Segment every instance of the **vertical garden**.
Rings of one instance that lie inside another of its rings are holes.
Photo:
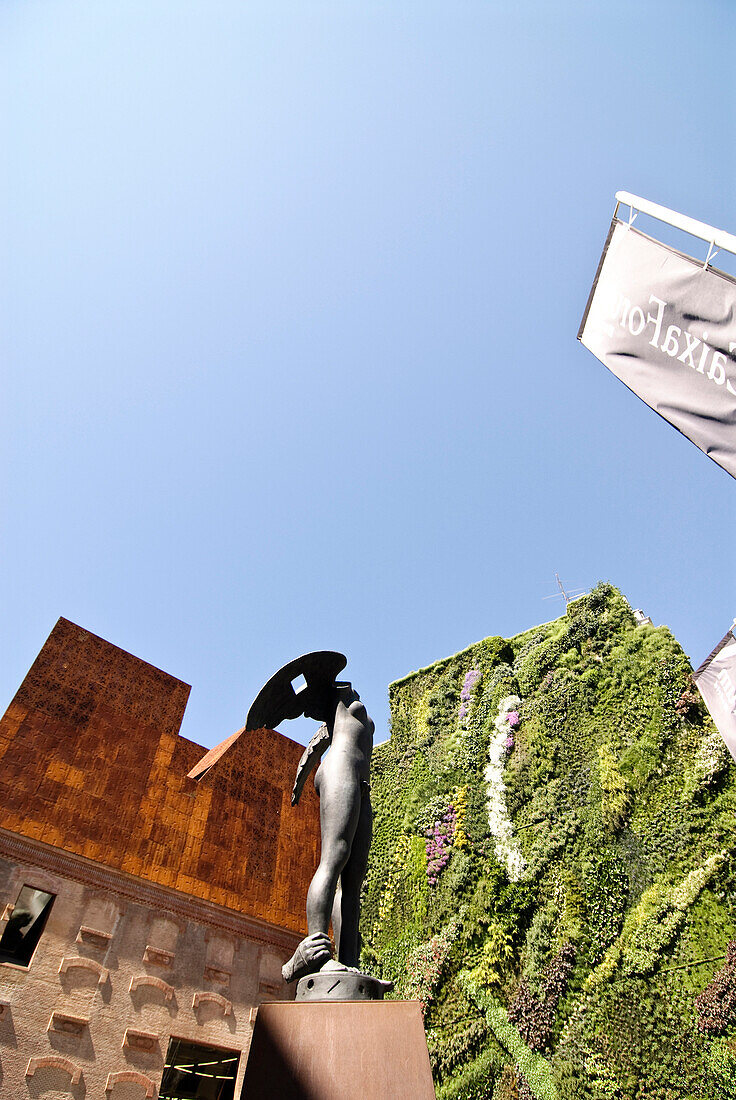
[[[569,605],[561,619],[508,639],[491,637],[391,685],[392,738],[375,750],[373,763],[374,841],[363,901],[362,932],[365,967],[396,981],[395,996],[420,999],[439,1100],[725,1100],[736,1096],[736,943],[736,844],[736,770],[693,685],[688,660],[667,628],[637,625],[626,601],[612,585],[603,584]]]

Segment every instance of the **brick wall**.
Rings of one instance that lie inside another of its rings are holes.
[[[38,1097],[47,1100],[135,1100],[158,1095],[169,1039],[177,1037],[239,1053],[238,1097],[250,1044],[255,1010],[263,1000],[288,999],[294,994],[281,980],[280,967],[294,948],[285,935],[203,902],[193,903],[163,886],[146,884],[45,845],[0,832],[0,934],[4,927],[4,902],[12,905],[24,883],[55,895],[47,925],[29,967],[0,963],[0,1100]]]
[[[0,827],[299,934],[305,931],[305,895],[319,855],[318,800],[310,782],[297,808],[290,808],[290,794],[302,746],[269,729],[241,736],[200,783],[185,777],[205,750],[178,735],[189,691],[185,684],[62,618],[54,629],[0,723]]]

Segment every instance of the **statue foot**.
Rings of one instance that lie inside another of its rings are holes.
[[[356,967],[350,967],[342,963],[336,959],[329,959],[319,968],[320,972],[347,972],[360,973],[360,970]]]
[[[371,975],[366,975],[364,971],[357,967],[351,967],[344,964],[335,959],[330,959],[319,968],[319,974],[334,972],[352,973],[370,977],[372,982],[376,983],[384,993],[393,990],[394,986],[394,982],[377,978]]]
[[[288,983],[298,980],[307,975],[317,971],[332,958],[332,944],[327,935],[322,933],[315,933],[304,938],[298,946],[292,957],[282,968],[282,978]]]

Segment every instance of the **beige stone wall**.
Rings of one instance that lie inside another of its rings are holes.
[[[13,903],[25,883],[57,895],[45,930],[28,969],[0,963],[0,1099],[17,1100],[28,1097],[127,1100],[158,1094],[169,1037],[184,1038],[242,1052],[236,1091],[238,1096],[250,1041],[255,1007],[264,1000],[289,999],[292,993],[281,981],[280,968],[298,941],[298,936],[218,906],[136,878],[41,843],[0,830],[0,914]]]

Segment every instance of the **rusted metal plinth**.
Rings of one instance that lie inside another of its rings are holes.
[[[407,1100],[434,1100],[435,1095],[419,1003],[415,1001],[278,1002],[262,1004],[258,1010],[245,1075],[241,1100]]]

